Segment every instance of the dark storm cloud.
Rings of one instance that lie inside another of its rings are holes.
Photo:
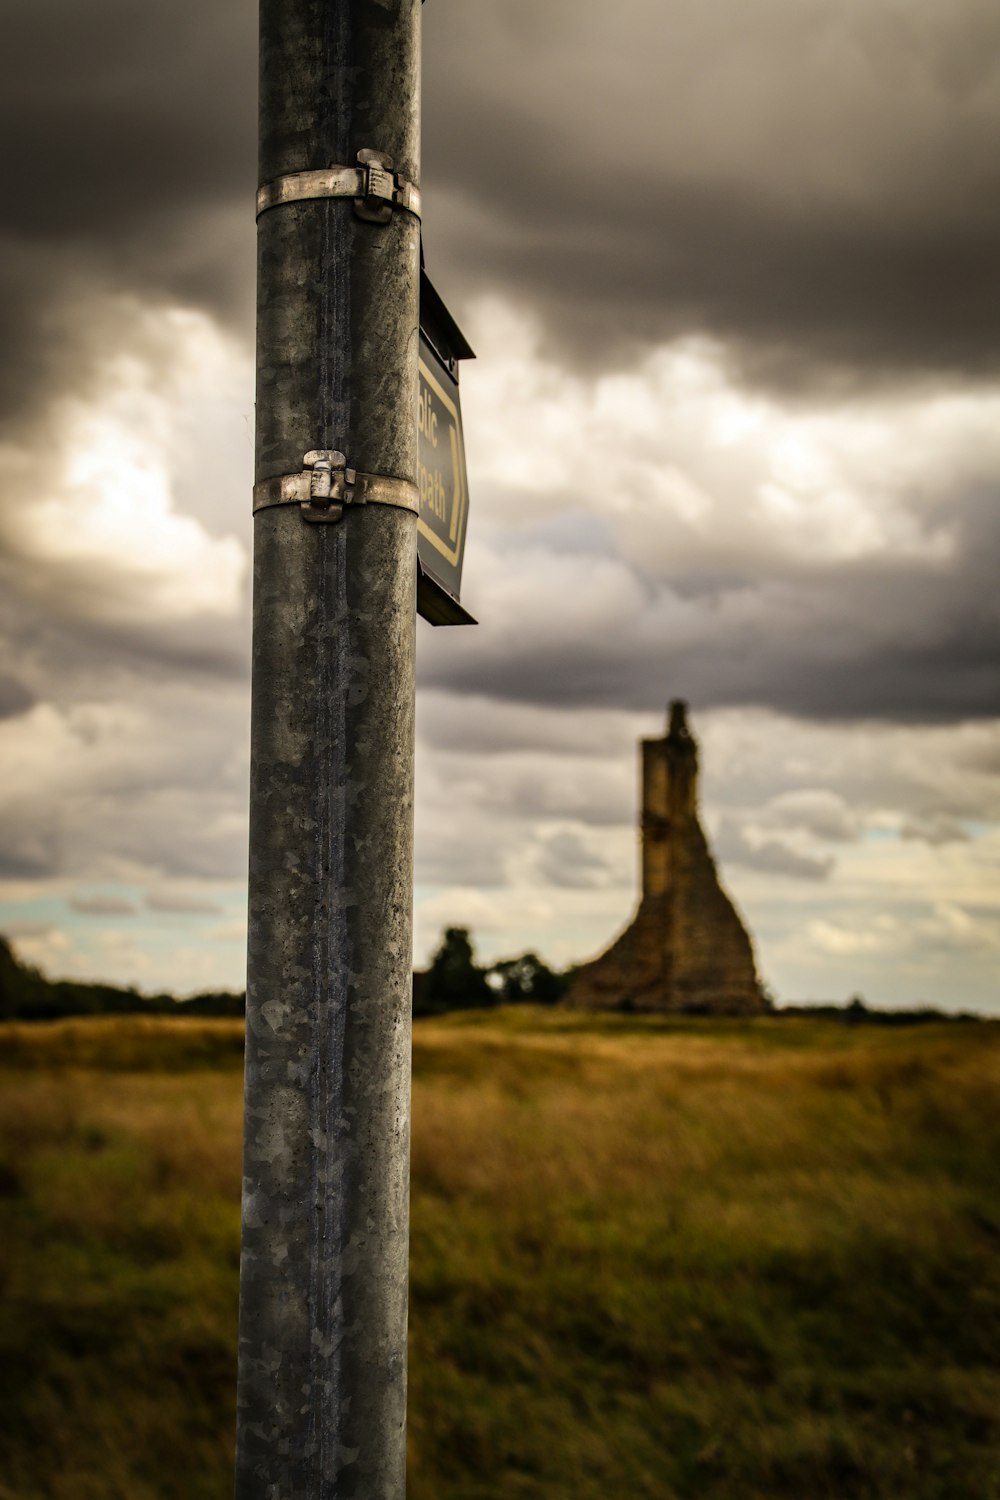
[[[0,218],[0,423],[29,414],[40,396],[83,382],[101,332],[87,317],[87,302],[98,291],[131,292],[146,300],[175,299],[229,315],[237,308],[248,314],[253,255],[252,196],[255,185],[256,8],[242,0],[205,5],[189,0],[140,7],[117,0],[17,0],[5,7],[0,62],[0,137],[5,142],[3,203]]]
[[[73,607],[72,593],[45,579],[43,571],[35,567],[45,588],[27,586],[23,574],[33,569],[0,558],[0,634],[7,656],[18,663],[18,678],[0,678],[0,717],[24,711],[35,702],[53,696],[71,700],[85,696],[101,684],[101,697],[116,686],[127,697],[133,680],[154,683],[180,679],[242,683],[249,679],[249,622],[245,609],[235,618],[152,619],[101,620]]]
[[[537,637],[515,644],[509,636],[460,653],[443,646],[420,680],[428,686],[483,693],[517,702],[642,710],[675,692],[696,692],[701,707],[765,705],[779,712],[821,720],[871,719],[923,725],[996,715],[1000,709],[997,675],[1000,627],[979,619],[976,612],[954,622],[948,639],[941,644],[906,640],[907,590],[857,579],[807,588],[755,591],[753,612],[732,611],[728,630],[710,598],[689,605],[683,639],[670,630],[676,599],[667,587],[645,602],[637,581],[636,615],[616,621],[616,629],[573,642],[545,640],[546,623],[539,619]],[[864,611],[873,634],[885,636],[889,612],[901,627],[898,641],[873,645],[855,611]],[[923,599],[922,609],[941,602]]]
[[[256,8],[242,0],[223,0],[210,6],[189,0],[139,7],[117,0],[17,0],[5,6],[0,129],[20,146],[5,162],[5,221],[23,235],[47,241],[68,234],[112,239],[144,217],[166,216],[179,205],[213,202],[220,192],[251,188],[255,156]]]
[[[969,842],[970,836],[957,819],[945,813],[939,813],[928,816],[908,819],[900,828],[899,835],[902,839],[926,843],[936,847],[948,844]]]
[[[765,874],[790,876],[797,879],[822,881],[828,879],[834,869],[834,860],[828,856],[815,856],[802,853],[781,840],[767,839],[757,843],[751,842],[733,819],[724,818],[713,844],[717,857],[727,864],[739,865]]]
[[[566,346],[592,362],[619,359],[627,347],[679,333],[709,332],[734,345],[749,370],[775,379],[949,370],[975,376],[998,368],[1000,316],[996,271],[1000,249],[1000,16],[991,0],[903,6],[883,0],[852,8],[830,0],[624,0],[612,7],[572,0],[506,0],[492,5],[436,0],[425,8],[425,228],[432,268],[455,290],[506,289],[532,305]],[[257,10],[250,0],[137,5],[118,0],[16,0],[5,7],[0,65],[0,133],[5,143],[0,249],[0,420],[25,412],[49,388],[79,388],[98,328],[74,326],[70,315],[97,287],[196,304],[251,328]]]
[[[52,828],[40,829],[16,808],[0,809],[0,880],[30,880],[49,877],[58,870],[62,858],[58,832]]]
[[[545,836],[540,840],[536,863],[537,874],[544,883],[563,889],[582,890],[606,888],[613,883],[611,872],[606,861],[593,853],[576,832],[564,831]]]
[[[425,231],[431,272],[466,292],[498,288],[531,305],[567,348],[594,364],[677,332],[710,332],[728,342],[760,377],[846,379],[952,370],[971,376],[996,370],[1000,352],[1000,86],[1000,16],[993,0],[845,6],[838,0],[621,0],[613,7],[571,0],[434,0],[425,7]],[[251,329],[256,13],[249,0],[134,6],[122,0],[16,0],[5,8],[0,65],[0,130],[7,146],[0,228],[0,430],[33,415],[36,447],[45,396],[84,389],[118,334],[100,300],[108,291],[195,303]],[[549,628],[544,577],[525,604],[530,640],[517,626],[424,650],[423,681],[522,701],[639,708],[694,683],[702,703],[757,703],[816,716],[940,720],[996,712],[995,529],[986,514],[973,516],[948,569],[851,565],[803,576],[697,574],[652,581],[634,573],[634,605],[598,635],[567,642]],[[234,627],[77,620],[75,604],[20,594],[21,621],[8,637],[46,672],[57,658],[86,675],[112,654],[121,672],[245,674],[246,650]]]
[[[514,0],[493,8],[440,0],[425,16],[427,241],[450,284],[468,289],[495,284],[529,300],[579,357],[602,363],[624,357],[628,347],[684,333],[709,333],[733,345],[750,372],[785,384],[808,376],[841,380],[933,370],[980,375],[1000,365],[1000,299],[996,271],[1000,249],[1000,14],[983,0],[956,0],[946,7],[873,3],[850,7],[824,0],[707,0],[666,7],[657,0],[624,0],[614,7]]]
[[[794,716],[830,721],[865,719],[928,725],[995,716],[1000,712],[1000,598],[995,585],[995,560],[1000,553],[1000,495],[983,493],[956,504],[952,555],[944,567],[938,559],[864,560],[780,571],[776,564],[755,566],[754,574],[651,579],[615,556],[599,559],[534,552],[523,538],[492,560],[492,578],[480,579],[477,606],[483,618],[503,617],[504,630],[481,630],[473,640],[436,639],[420,665],[422,685],[538,705],[644,710],[672,696],[696,696],[700,708],[761,705]],[[592,625],[581,632],[574,614],[566,625],[567,599],[592,600]],[[491,606],[490,585],[505,589]]]
[[[990,207],[973,226],[844,223],[836,213],[803,222],[795,211],[749,200],[746,193],[664,182],[653,214],[629,231],[613,235],[592,229],[597,204],[566,204],[559,235],[535,234],[526,218],[515,246],[492,223],[458,224],[455,243],[444,258],[452,282],[467,289],[484,282],[526,297],[555,335],[562,353],[591,366],[630,361],[649,343],[705,333],[731,346],[745,378],[787,390],[800,380],[827,387],[935,373],[973,378],[993,376],[1000,365],[1000,300],[995,269],[1000,261],[1000,219],[993,223],[993,201],[1000,203],[1000,171],[990,183]],[[544,176],[527,190],[541,194],[547,186]]]
[[[0,720],[16,716],[28,710],[37,700],[35,695],[20,681],[6,674],[0,674]]]

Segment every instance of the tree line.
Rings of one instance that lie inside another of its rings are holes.
[[[168,993],[146,996],[133,987],[69,980],[52,980],[18,958],[7,939],[0,935],[0,1020],[45,1020],[103,1015],[134,1015],[242,1018],[245,1013],[245,992],[209,991],[182,1000]],[[554,971],[534,952],[485,964],[477,963],[468,928],[448,927],[427,969],[413,973],[413,1015],[418,1018],[520,1003],[551,1005],[561,1000],[576,970]],[[846,1024],[909,1025],[935,1021],[974,1021],[981,1018],[969,1012],[947,1013],[925,1005],[912,1009],[880,1010],[856,995],[846,1004],[786,1004],[771,1011],[776,1018],[804,1017],[833,1020]]]
[[[208,1017],[241,1017],[245,1010],[245,994],[225,991],[205,992],[182,1002],[166,992],[148,997],[132,987],[71,980],[50,980],[36,968],[20,961],[6,938],[0,935],[0,1020],[43,1020],[100,1015],[182,1015]]]
[[[245,1013],[245,992],[209,991],[181,1000],[170,994],[145,995],[134,988],[102,983],[49,979],[38,969],[20,960],[7,939],[0,935],[0,1020],[44,1020],[101,1015],[151,1015],[217,1017],[242,1017]],[[414,973],[414,1016],[440,1015],[455,1009],[475,1009],[520,1002],[550,1004],[560,999],[570,976],[553,971],[533,952],[487,965],[477,965],[468,929],[453,927],[446,930],[427,970]]]

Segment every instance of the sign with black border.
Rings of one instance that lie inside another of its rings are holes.
[[[421,498],[418,525],[418,612],[434,625],[476,623],[460,603],[461,578],[469,509],[469,496],[458,382],[458,360],[475,356],[422,270],[418,397],[418,486]]]

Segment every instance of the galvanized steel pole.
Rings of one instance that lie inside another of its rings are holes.
[[[260,182],[357,165],[359,150],[385,153],[408,188],[382,216],[385,179],[373,187],[376,223],[347,196],[288,198],[285,188],[273,190],[259,224],[255,560],[249,957],[236,1500],[404,1500],[405,1449],[416,519],[405,499],[417,468],[415,410],[418,340],[419,0],[261,0]],[[339,522],[322,515],[324,490],[316,507],[291,502],[310,481],[305,454],[337,450],[359,474],[354,495],[388,503],[345,504]]]

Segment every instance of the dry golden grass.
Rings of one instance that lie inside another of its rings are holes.
[[[878,1029],[804,1020],[726,1023],[601,1019],[522,1010],[420,1023],[415,1033],[410,1441],[410,1500],[672,1500],[955,1500],[1000,1500],[1000,1173],[1000,1028],[992,1025]],[[0,1500],[221,1500],[230,1490],[236,1307],[241,1086],[239,1027],[231,1023],[128,1019],[0,1028]]]
[[[239,1068],[207,1069],[220,1041],[216,1025],[125,1020],[4,1027],[0,1033],[0,1224],[0,1277],[4,1310],[0,1318],[0,1480],[18,1500],[161,1500],[163,1496],[218,1496],[231,1459],[234,1310],[238,1271],[238,1209],[242,1090]],[[178,1071],[197,1053],[198,1071]],[[229,1025],[226,1041],[241,1040]]]
[[[1000,1495],[996,1456],[1000,1287],[995,1252],[1000,1226],[996,1156],[1000,1141],[998,1029],[933,1026],[894,1032],[775,1020],[747,1025],[613,1023],[534,1015],[529,1033],[523,1016],[454,1018],[422,1033],[415,1057],[414,1118],[412,1496],[628,1496],[813,1497]]]

